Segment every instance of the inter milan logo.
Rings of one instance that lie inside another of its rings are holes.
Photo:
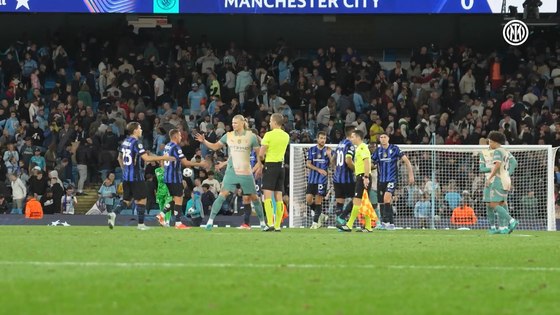
[[[157,0],[157,3],[159,7],[163,10],[168,10],[174,7],[177,0]]]
[[[241,144],[242,140],[240,138],[238,141],[238,144]]]

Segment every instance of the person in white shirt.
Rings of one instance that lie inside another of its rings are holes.
[[[23,180],[19,179],[17,173],[12,173],[10,176],[12,190],[13,208],[14,209],[22,209],[23,211],[23,200],[26,198],[27,194],[27,190],[25,184],[21,181]]]
[[[157,74],[152,74],[152,78],[154,81],[154,95],[156,102],[157,105],[159,106],[161,102],[161,97],[164,93],[164,90],[165,86],[164,81],[160,78],[159,78]]]
[[[209,186],[209,190],[216,196],[217,196],[219,189],[220,191],[221,186],[219,182],[214,178],[214,173],[213,171],[209,171],[208,174],[208,178],[203,181],[202,184],[203,185],[208,184]]]

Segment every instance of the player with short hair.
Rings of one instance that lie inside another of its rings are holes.
[[[250,163],[255,182],[255,187],[259,201],[263,201],[261,199],[262,195],[261,191],[262,181],[262,177],[256,177],[258,165],[257,163],[259,159],[257,153],[257,152],[251,150]],[[247,230],[251,229],[250,223],[250,219],[252,211],[252,205],[249,196],[244,195],[243,198],[243,209],[242,207],[244,221],[242,225],[237,228]],[[259,135],[259,132],[255,129],[251,129],[251,131],[257,138],[259,147],[262,140]]]
[[[328,170],[332,154],[331,149],[325,146],[327,137],[326,133],[321,131],[317,135],[317,144],[308,150],[307,164],[306,165],[310,170],[308,177],[308,180],[306,194],[306,201],[311,211],[314,211],[313,221],[311,229],[316,229],[321,227],[321,222],[318,222],[322,212],[322,204],[324,196],[327,194],[328,182]]]
[[[362,197],[364,190],[369,191],[371,187],[371,158],[368,145],[363,142],[364,134],[361,130],[353,130],[350,141],[356,146],[354,163],[356,178],[356,183],[353,201],[353,206],[350,218],[345,225],[337,224],[337,228],[345,232],[351,232],[354,222],[358,216]],[[365,222],[365,228],[360,229],[363,232],[371,232],[371,217],[367,215],[364,216]]]
[[[166,214],[173,209],[175,214],[175,229],[190,229],[182,223],[181,219],[183,212],[183,196],[184,192],[183,179],[181,164],[186,167],[206,167],[206,161],[204,160],[198,163],[189,161],[187,160],[178,144],[182,139],[181,132],[175,128],[169,131],[170,142],[164,146],[163,156],[168,156],[173,158],[173,161],[164,161],[164,182],[168,189],[169,193],[172,197],[172,201],[156,216],[160,224],[164,227],[169,226],[169,223],[165,219]]]
[[[263,180],[262,187],[265,200],[265,209],[267,217],[267,227],[262,231],[267,232],[271,231],[280,232],[280,225],[283,219],[284,207],[282,192],[283,193],[285,175],[284,164],[284,157],[286,153],[290,138],[288,134],[281,129],[284,119],[281,114],[276,113],[271,115],[270,122],[271,130],[266,133],[263,139],[259,155],[260,160],[264,161]],[[276,203],[276,220],[274,223],[274,209],[272,203],[272,196],[273,192]]]
[[[408,169],[408,176],[410,185],[414,183],[414,178],[412,166],[406,155],[402,152],[398,146],[389,143],[389,137],[386,133],[382,133],[379,137],[380,145],[372,156],[372,160],[377,166],[378,174],[377,187],[378,198],[381,216],[381,223],[378,228],[381,229],[388,229],[392,230],[395,228],[394,223],[392,204],[392,198],[397,185],[398,177],[398,161],[401,160],[405,163]]]
[[[339,143],[335,151],[335,170],[333,180],[336,203],[335,213],[337,214],[336,223],[340,225],[346,224],[346,218],[352,209],[352,202],[348,203],[347,207],[343,210],[345,200],[354,196],[355,185],[356,185],[354,177],[354,161],[355,147],[350,140],[355,127],[350,126],[345,129],[346,138]]]
[[[238,184],[241,188],[244,195],[248,195],[254,207],[263,229],[265,228],[264,215],[262,205],[257,195],[253,173],[250,163],[251,150],[257,152],[259,148],[257,137],[249,130],[247,120],[241,115],[236,115],[232,121],[233,131],[226,133],[218,143],[209,143],[202,134],[196,134],[196,140],[204,144],[210,149],[216,151],[228,145],[230,154],[228,164],[223,181],[223,186],[217,198],[212,205],[211,214],[206,226],[206,230],[212,230],[214,219],[221,209],[222,205],[229,193],[235,190]],[[262,168],[260,161],[254,166],[255,172],[255,177],[260,177]]]
[[[151,230],[144,223],[146,207],[146,196],[148,196],[148,189],[145,182],[144,173],[140,165],[140,158],[145,162],[170,161],[174,159],[166,156],[148,156],[142,145],[138,139],[142,134],[141,125],[136,122],[132,122],[127,125],[127,131],[129,135],[120,146],[118,160],[120,166],[123,171],[122,177],[123,195],[123,199],[119,205],[114,210],[108,214],[108,225],[110,229],[114,229],[115,223],[116,213],[118,213],[124,208],[128,208],[133,198],[135,200],[138,217],[138,230]]]
[[[488,134],[489,146],[492,151],[492,156],[493,166],[491,171],[487,178],[485,187],[489,188],[484,190],[484,197],[483,201],[493,210],[497,212],[500,226],[497,233],[491,229],[489,233],[504,234],[511,234],[518,224],[516,219],[512,218],[507,209],[507,198],[508,192],[511,188],[511,175],[513,171],[509,172],[513,163],[513,170],[517,163],[509,151],[508,151],[500,145],[506,142],[506,138],[504,134],[498,131],[493,131]]]

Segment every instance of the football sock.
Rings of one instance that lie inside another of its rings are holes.
[[[486,207],[487,216],[490,226],[495,229],[495,214],[493,209],[489,206]]]
[[[358,205],[353,205],[351,213],[350,218],[347,223],[347,225],[351,230],[356,219],[359,213],[359,210],[360,206]]]
[[[260,222],[264,222],[264,216],[262,203],[259,201],[253,201],[252,204],[255,210],[257,216]],[[249,211],[248,213],[250,218],[251,211],[251,207],[250,206],[246,206],[246,210],[248,207]]]
[[[266,211],[267,224],[268,226],[272,226],[274,223],[274,211],[272,201],[271,199],[265,199],[264,203],[265,213]]]
[[[175,218],[175,224],[180,224],[182,223],[181,219],[182,213],[182,205],[179,205],[175,204],[174,209],[175,213],[176,211]]]
[[[164,214],[166,214],[172,209],[173,209],[175,204],[174,201],[172,201],[170,202],[165,205],[163,210]]]
[[[364,217],[365,221],[365,227],[366,229],[371,230],[372,228],[372,219],[369,215],[365,215]]]
[[[380,213],[380,217],[379,217],[381,222],[388,222],[387,219],[387,217],[385,205],[384,203],[379,203]]]
[[[243,223],[247,225],[249,225],[250,217],[250,212],[249,212],[246,210],[251,208],[250,205],[242,205],[240,208],[240,213],[244,214],[243,215]]]
[[[346,206],[343,212],[340,217],[341,219],[346,220],[346,219],[351,212],[353,208],[353,206],[352,202],[349,202]]]
[[[138,217],[138,224],[144,224],[145,214],[146,210],[146,206],[141,204],[136,204],[136,209]]]
[[[276,202],[276,219],[274,225],[274,226],[276,229],[280,228],[281,224],[283,220],[284,209],[284,205],[283,201],[279,201],[281,202]]]
[[[212,221],[213,223],[213,220],[217,215],[220,211],[222,207],[224,200],[225,202],[225,198],[223,195],[219,194],[217,198],[212,205],[211,209],[210,218]]]
[[[394,215],[391,203],[387,203],[386,205],[385,203],[385,210],[387,214],[388,219],[389,220],[385,222],[387,222],[391,224],[394,224]]]
[[[315,214],[313,216],[313,222],[317,223],[319,222],[319,218],[321,215],[322,210],[323,212],[323,205],[315,205]]]
[[[335,212],[336,216],[341,217],[343,210],[344,204],[342,203],[337,203],[336,205]]]
[[[119,214],[123,209],[127,209],[128,208],[128,204],[123,200],[122,200],[119,205],[117,205],[113,211],[115,214]]]
[[[500,222],[500,226],[506,226],[505,222],[510,222],[510,221],[512,218],[509,214],[502,206],[498,205],[495,208],[496,212],[498,213],[498,217]]]

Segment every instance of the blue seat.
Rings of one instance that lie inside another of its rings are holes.
[[[135,212],[131,209],[125,209],[121,211],[120,214],[121,215],[133,215],[134,213]]]
[[[396,50],[384,50],[383,52],[384,58],[383,62],[395,62],[396,60],[397,53]]]
[[[23,214],[22,209],[12,209],[11,212],[11,214],[19,214],[19,215]]]

